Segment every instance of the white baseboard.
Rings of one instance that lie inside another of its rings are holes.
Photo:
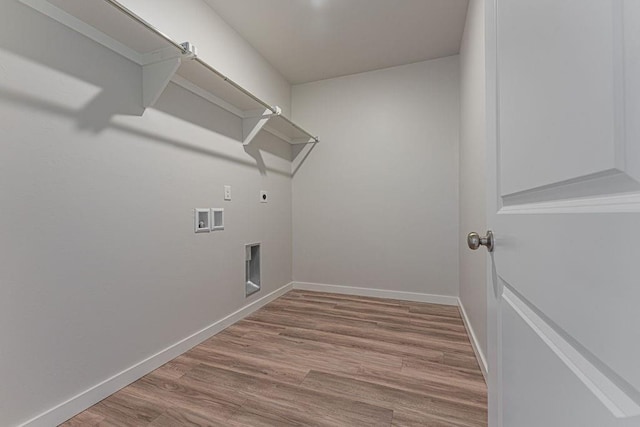
[[[293,289],[342,294],[383,298],[420,302],[458,306],[458,298],[453,296],[449,296],[421,293],[387,290],[368,288],[335,285],[301,282],[293,282]]]
[[[466,312],[464,306],[458,297],[458,306],[461,312],[463,321],[471,342],[472,346],[474,352],[482,373],[487,382],[488,366],[485,356],[479,344],[478,340],[472,327]]]
[[[48,427],[60,424],[65,421],[166,363],[247,316],[292,289],[293,284],[289,283],[238,310],[178,342],[109,378],[81,393],[20,425],[20,427]]]

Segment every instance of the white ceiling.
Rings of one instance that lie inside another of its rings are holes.
[[[293,84],[314,81],[458,54],[464,26],[468,0],[205,0],[228,23],[233,27],[258,51]]]

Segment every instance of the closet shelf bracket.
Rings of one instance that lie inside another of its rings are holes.
[[[243,145],[249,145],[257,135],[264,127],[272,117],[281,115],[281,111],[280,107],[275,106],[268,109],[262,110],[254,110],[245,112],[243,119],[242,117],[243,141]]]
[[[171,47],[166,48],[153,52],[144,55],[143,59],[144,63],[142,66],[143,82],[142,94],[143,106],[145,109],[153,106],[157,101],[177,72],[183,60],[191,60],[197,58],[197,51],[195,46],[189,42],[185,42],[180,45],[183,49],[181,53],[176,54],[176,50]]]

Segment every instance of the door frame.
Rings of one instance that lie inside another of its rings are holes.
[[[484,0],[485,70],[485,117],[486,171],[486,207],[487,229],[492,230],[494,218],[499,208],[497,166],[498,141],[497,62],[497,0]],[[500,357],[501,351],[500,308],[502,291],[497,276],[493,253],[488,253],[487,260],[486,294],[487,314],[487,365],[488,411],[489,427],[502,427],[502,417],[501,362]],[[495,243],[499,247],[499,236]]]

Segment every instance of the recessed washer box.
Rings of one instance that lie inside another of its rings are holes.
[[[207,233],[211,231],[211,210],[208,208],[198,208],[193,212],[195,212],[194,219],[195,233]]]
[[[224,230],[224,208],[211,208],[211,231],[215,231]]]

